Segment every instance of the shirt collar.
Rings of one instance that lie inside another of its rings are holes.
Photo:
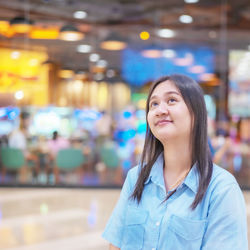
[[[146,184],[148,184],[150,180],[156,184],[161,185],[164,187],[165,186],[164,182],[163,173],[163,154],[161,153],[158,157],[156,161],[155,162],[152,167],[148,178],[145,183]]]
[[[156,184],[157,184],[164,187],[165,186],[164,182],[163,171],[163,153],[161,153],[153,165],[149,176],[147,180],[145,181],[145,185],[149,183],[150,180]],[[187,176],[183,182],[183,184],[184,184],[188,187],[195,193],[197,193],[199,184],[199,177],[198,173],[197,166],[198,165],[194,164],[191,169]]]
[[[184,181],[183,183],[187,186],[196,194],[198,190],[199,184],[199,176],[197,168],[197,164],[194,164],[191,169]]]

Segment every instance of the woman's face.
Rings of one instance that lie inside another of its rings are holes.
[[[191,115],[181,94],[177,87],[172,82],[167,80],[167,81],[160,83],[153,91],[149,101],[149,111],[147,117],[148,123],[152,133],[157,139],[163,143],[168,140],[177,139],[189,140],[191,131],[192,123],[192,119]]]

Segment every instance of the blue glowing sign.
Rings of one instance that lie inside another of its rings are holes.
[[[155,58],[153,54],[150,58],[150,54],[144,52],[151,52],[148,50],[141,50],[129,48],[123,50],[122,55],[122,75],[125,81],[134,86],[142,86],[146,83],[154,80],[164,75],[172,74],[176,73],[183,74],[187,75],[194,79],[198,81],[202,79],[202,75],[208,73],[214,73],[214,52],[211,48],[203,46],[174,45],[169,47],[166,49],[158,48],[158,54],[160,57]],[[154,52],[156,49],[154,45]]]

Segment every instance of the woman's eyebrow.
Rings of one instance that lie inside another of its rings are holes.
[[[165,92],[164,95],[168,95],[173,94],[179,95],[181,94],[176,91],[167,91],[169,92]],[[150,97],[150,100],[157,98],[157,95],[154,95]]]

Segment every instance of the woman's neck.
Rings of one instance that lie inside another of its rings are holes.
[[[171,144],[168,143],[164,145],[164,178],[166,186],[166,187],[170,187],[172,183],[173,184],[182,176],[190,170],[192,162],[192,154],[190,144],[185,142],[179,143],[176,142],[174,143],[171,142]]]

